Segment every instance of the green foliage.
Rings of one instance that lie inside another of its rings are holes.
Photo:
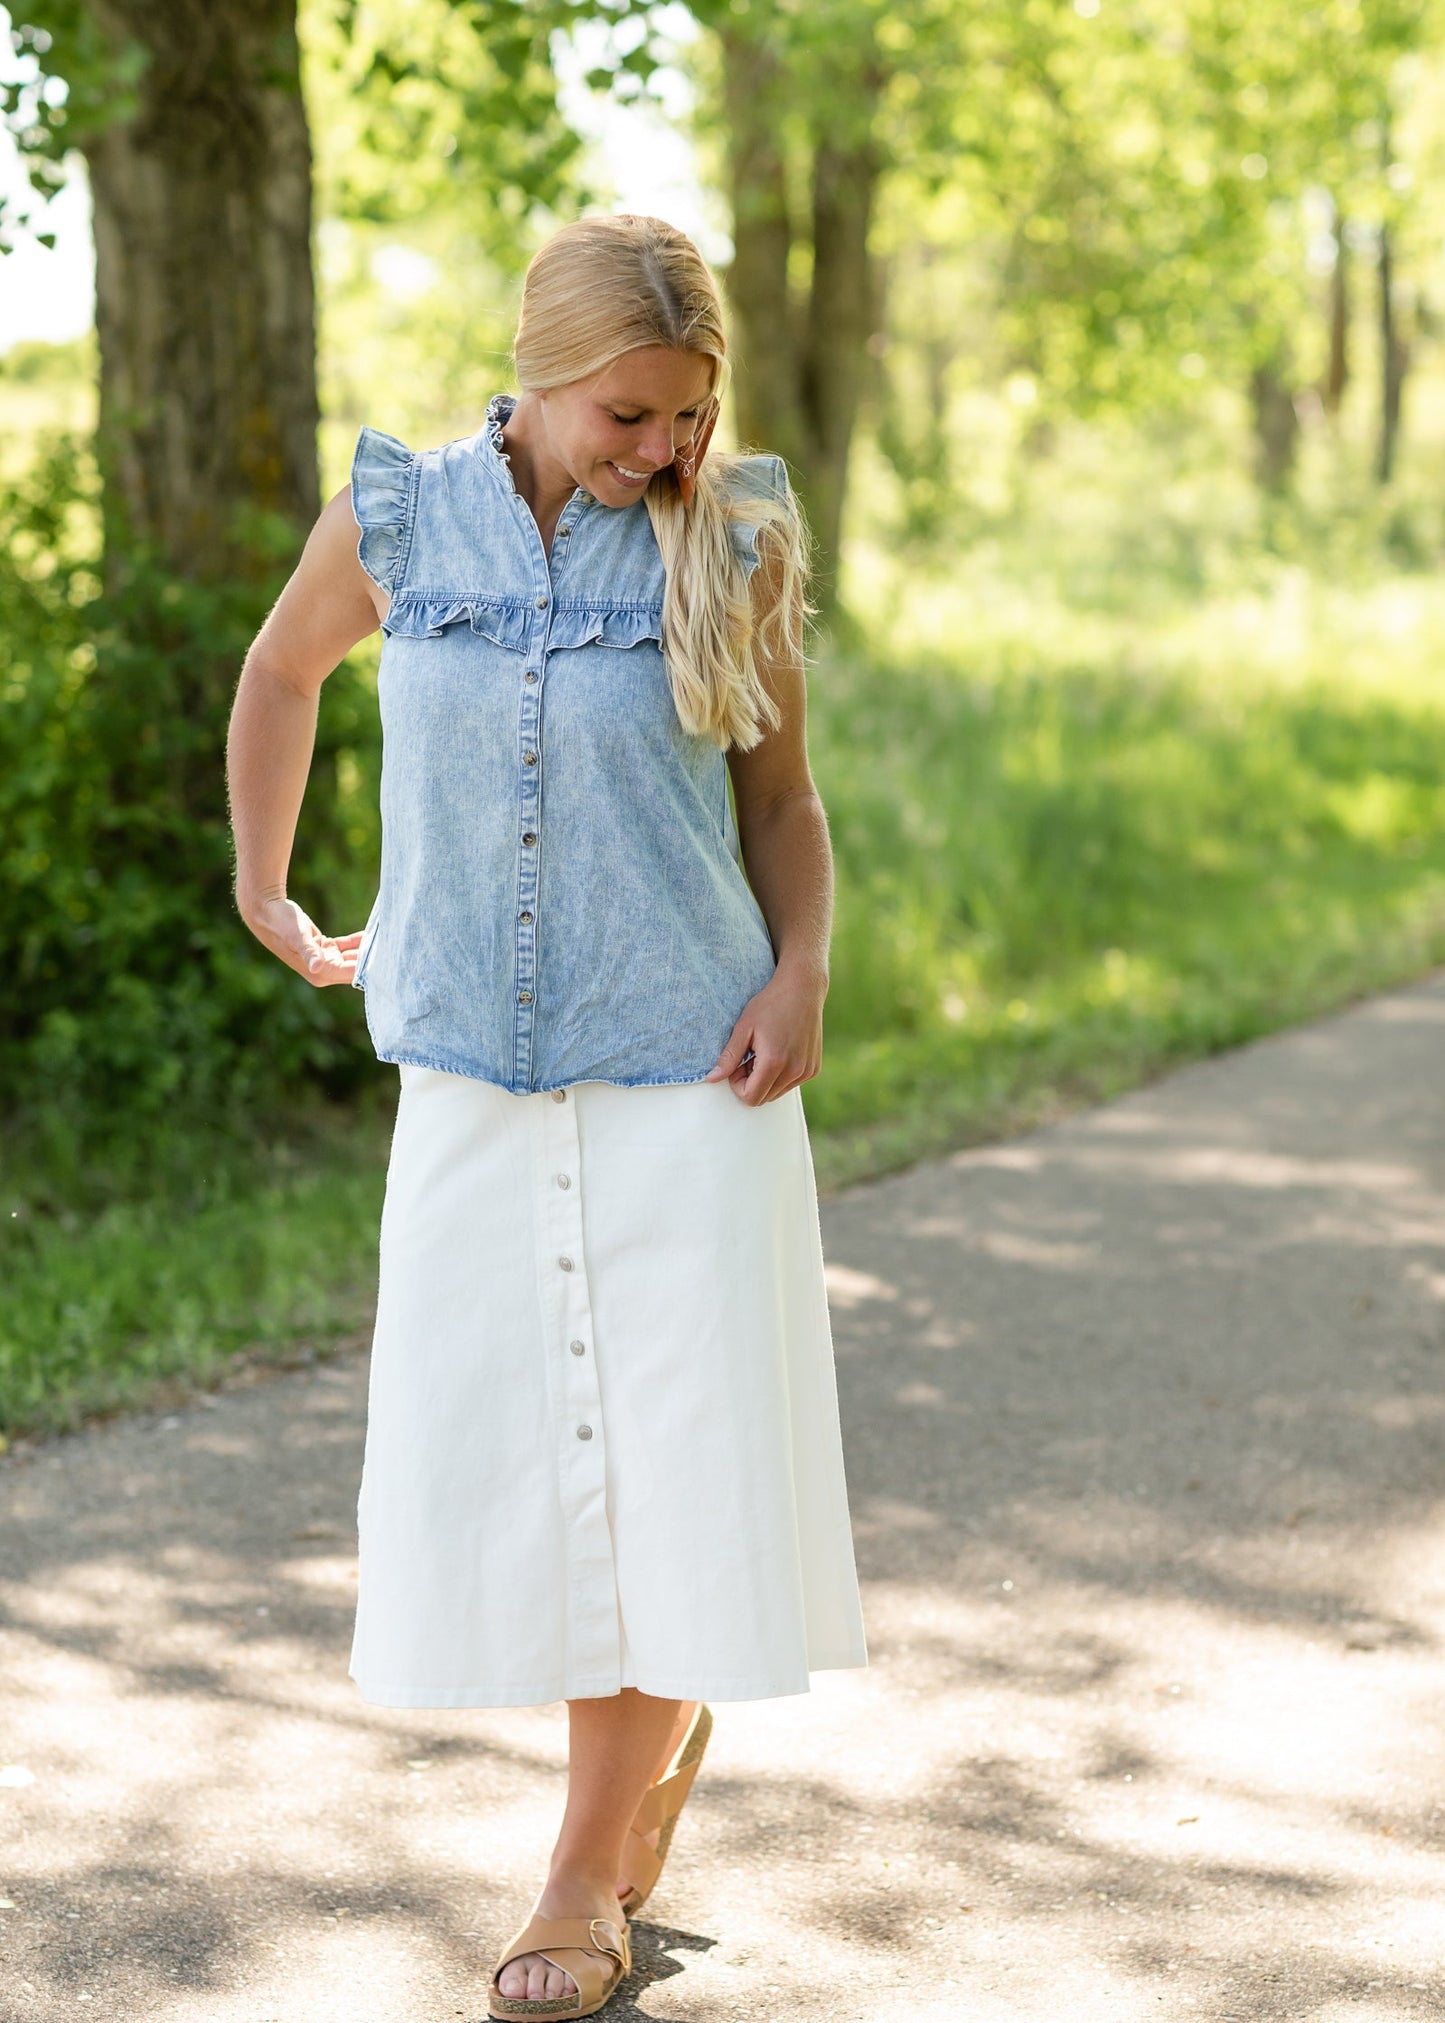
[[[567,201],[578,140],[558,114],[547,40],[561,9],[524,0],[298,0],[298,34],[310,57],[311,87],[322,86],[342,144],[323,151],[318,191],[321,214],[389,225],[419,219],[439,204],[460,206],[488,256],[505,264],[533,207]],[[82,0],[29,0],[14,10],[9,36],[17,74],[0,87],[0,120],[15,141],[32,193],[44,203],[64,186],[66,153],[87,148],[109,125],[135,116],[140,81],[157,52],[125,29],[118,14]],[[28,230],[44,245],[55,243],[37,206],[0,197],[0,256],[12,248],[17,231]]]
[[[93,339],[89,336],[60,343],[43,340],[21,340],[11,345],[0,358],[0,379],[16,387],[70,388],[94,371]]]
[[[149,59],[143,43],[120,33],[113,17],[108,23],[87,0],[32,0],[12,11],[9,38],[13,55],[20,59],[15,76],[0,85],[0,120],[15,141],[31,192],[44,203],[64,186],[66,153],[84,146],[112,122],[132,115],[137,103],[136,87]],[[36,213],[31,204],[0,195],[0,257],[12,249],[17,230],[35,229]],[[54,234],[34,231],[41,245],[54,246]]]
[[[1274,528],[1275,549],[1245,543],[1259,503],[1243,483],[1210,490],[1206,472],[1170,473],[1140,454],[1086,486],[1077,453],[1062,471],[1040,471],[1017,516],[960,551],[930,580],[886,550],[858,553],[855,600],[873,614],[868,651],[817,668],[810,687],[810,751],[834,836],[838,897],[824,1073],[806,1094],[821,1170],[834,1181],[1007,1128],[1058,1103],[1112,1092],[1169,1063],[1247,1039],[1445,960],[1445,600],[1432,571],[1401,575],[1381,560],[1400,535],[1391,512],[1326,515],[1323,502]],[[1426,498],[1414,526],[1427,548],[1439,537],[1439,502]]]
[[[466,221],[475,253],[504,270],[522,260],[532,208],[564,206],[574,199],[573,170],[580,143],[557,110],[545,11],[513,0],[303,0],[299,24],[305,55],[308,110],[317,139],[317,201],[323,217],[393,227],[422,223],[439,207]]]
[[[1405,131],[1443,25],[1436,5],[1367,8],[1346,0],[1301,7],[1239,6],[1228,0],[1101,0],[1099,4],[968,11],[969,84],[953,96],[945,125],[918,156],[901,152],[885,193],[877,247],[903,286],[892,307],[890,372],[919,341],[919,281],[954,307],[951,360],[969,361],[984,384],[1027,373],[1041,418],[1195,407],[1219,385],[1245,386],[1256,367],[1279,371],[1291,391],[1321,374],[1326,330],[1322,285],[1334,257],[1319,212],[1331,202],[1355,224],[1404,224],[1424,180],[1386,144],[1392,119]],[[1435,142],[1428,126],[1405,139],[1422,164]]]
[[[1445,716],[1438,690],[1445,606],[1430,576],[1445,548],[1445,507],[1429,455],[1430,313],[1402,287],[1419,445],[1388,494],[1372,488],[1354,419],[1306,421],[1299,496],[1265,503],[1246,482],[1249,373],[1267,367],[1289,393],[1320,371],[1337,219],[1365,290],[1381,225],[1390,226],[1400,271],[1432,285],[1444,83],[1427,0],[1243,6],[1242,0],[931,0],[902,11],[883,0],[699,0],[693,57],[720,175],[729,129],[716,93],[722,36],[761,38],[777,56],[792,306],[804,304],[816,257],[811,175],[820,141],[862,140],[884,169],[872,240],[887,307],[873,344],[872,407],[855,445],[849,569],[863,640],[813,671],[810,744],[838,856],[838,907],[824,1074],[804,1092],[824,1184],[1013,1124],[1315,1011],[1445,958]],[[62,439],[0,497],[0,1064],[9,1106],[0,1206],[0,1426],[65,1425],[182,1376],[215,1376],[235,1350],[328,1342],[358,1322],[369,1294],[390,1076],[375,1073],[357,993],[312,990],[255,945],[233,912],[222,778],[224,723],[243,654],[295,556],[295,530],[254,525],[255,579],[202,590],[125,551],[99,567],[94,468],[78,439]],[[547,66],[547,37],[582,19],[615,23],[604,80],[621,99],[652,89],[668,12],[645,0],[302,0],[299,26],[315,144],[326,466],[339,484],[361,419],[425,445],[470,428],[503,377],[518,272],[539,236],[587,199]],[[330,931],[361,925],[375,884],[378,732],[367,651],[327,682],[292,889]],[[103,40],[82,0],[34,0],[19,33],[41,70],[0,105],[42,192],[58,186],[62,155],[128,106],[138,57]],[[7,360],[5,417],[58,413],[59,354],[38,346]]]
[[[230,698],[246,650],[294,558],[294,533],[281,524],[258,522],[251,534],[260,579],[206,587],[174,578],[134,548],[104,590],[99,575],[94,468],[78,439],[60,437],[29,479],[0,492],[0,907],[0,962],[9,983],[0,1008],[0,1079],[23,1110],[87,1120],[94,1134],[127,1129],[177,1103],[222,1113],[312,1082],[339,1093],[355,1086],[369,1054],[354,993],[309,988],[250,938],[234,910],[222,756]],[[306,899],[360,926],[375,886],[377,745],[374,699],[363,676],[348,667],[329,682],[297,859],[307,878]]]
[[[866,650],[822,658],[810,678],[810,750],[833,834],[839,892],[822,1075],[803,1090],[821,1183],[832,1186],[1132,1085],[1169,1063],[1249,1038],[1445,960],[1445,595],[1432,576],[1380,568],[1381,524],[1336,528],[1320,568],[1241,546],[1234,487],[1161,496],[1138,461],[1092,494],[1087,516],[1043,502],[929,582],[883,553],[858,556],[873,626]],[[363,1323],[374,1281],[375,1231],[394,1078],[371,1072],[344,1106],[282,1104],[238,1055],[248,1112],[203,1119],[185,1104],[161,1105],[103,1148],[34,1116],[7,1132],[0,1186],[0,1427],[12,1433],[152,1396],[158,1381],[214,1379],[238,1349],[283,1358],[298,1342],[320,1350]],[[1322,523],[1303,529],[1302,556],[1322,540]]]
[[[373,1100],[288,1116],[284,1134],[259,1115],[248,1133],[227,1133],[190,1114],[148,1119],[140,1152],[117,1147],[100,1166],[78,1146],[8,1133],[0,1189],[0,1434],[71,1429],[85,1417],[179,1393],[229,1374],[237,1362],[288,1362],[326,1352],[366,1324],[390,1119],[385,1103]]]

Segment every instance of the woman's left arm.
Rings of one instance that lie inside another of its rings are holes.
[[[807,759],[805,671],[800,654],[760,661],[764,682],[780,710],[780,723],[750,750],[728,752],[743,865],[768,927],[776,956],[775,976],[746,1005],[707,1080],[728,1079],[741,1100],[754,1104],[771,1100],[817,1074],[821,1066],[823,1005],[829,981],[828,957],[833,899],[833,864],[825,812],[813,781]],[[752,594],[759,617],[781,593],[781,572],[768,557],[753,571]],[[750,1047],[754,1058],[743,1066],[743,1057]]]

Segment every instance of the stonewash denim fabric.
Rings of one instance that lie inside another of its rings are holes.
[[[643,501],[609,509],[579,487],[565,505],[548,557],[532,514],[515,488],[500,434],[515,397],[495,395],[477,434],[422,453],[371,427],[361,428],[350,477],[362,566],[391,595],[378,674],[383,737],[381,879],[354,972],[378,1058],[469,1075],[521,1094],[595,1080],[626,1086],[700,1081],[713,1066],[743,1006],[774,974],[776,953],[742,867],[723,754],[709,738],[689,736],[677,720],[660,645],[665,572]],[[781,459],[761,455],[740,465],[739,488],[781,495],[788,480]],[[757,564],[754,530],[735,526],[734,545],[748,574]]]

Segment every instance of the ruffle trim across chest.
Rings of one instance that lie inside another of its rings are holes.
[[[424,469],[445,486],[447,455],[457,455],[465,467],[487,472],[486,485],[498,507],[505,501],[510,514],[518,505],[501,431],[516,397],[499,394],[489,403],[483,429],[438,451],[415,452],[397,438],[365,425],[360,429],[352,466],[351,499],[361,531],[357,554],[367,573],[393,599],[383,630],[401,637],[436,638],[464,620],[474,633],[521,652],[535,634],[536,601],[526,596],[407,586],[409,574],[472,572],[471,566],[430,553],[430,536],[424,532],[415,553]],[[661,601],[600,596],[595,592],[557,603],[548,638],[551,646],[628,645],[661,637]],[[728,483],[738,502],[727,518],[732,545],[746,577],[758,565],[758,524],[747,513],[748,498],[785,497],[789,484],[781,458],[759,455],[731,461]],[[611,578],[617,589],[641,588],[630,569],[614,570]]]
[[[517,596],[452,594],[404,590],[395,593],[382,629],[390,634],[420,639],[441,637],[450,627],[466,623],[474,634],[521,654],[535,638],[539,614],[534,600]],[[594,643],[623,648],[662,638],[662,604],[644,601],[589,602],[559,602],[553,609],[547,640],[548,649],[580,647]]]

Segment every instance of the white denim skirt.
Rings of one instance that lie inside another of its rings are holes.
[[[398,1707],[525,1706],[636,1689],[663,1697],[740,1701],[806,1692],[811,1671],[868,1663],[849,1519],[814,1174],[800,1090],[752,1107],[725,1082],[626,1087],[595,1081],[526,1096],[450,1072],[404,1065],[380,1233],[380,1281],[359,1507],[359,1591],[350,1672],[367,1702]]]

